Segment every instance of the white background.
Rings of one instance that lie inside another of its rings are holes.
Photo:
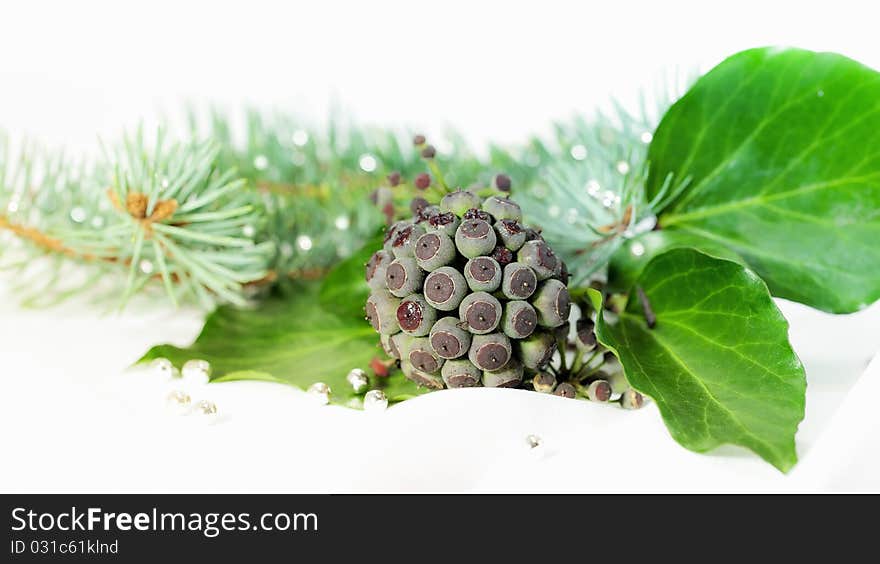
[[[26,311],[17,306],[9,281],[0,279],[0,436],[3,452],[0,489],[7,491],[125,491],[580,490],[880,490],[880,424],[873,404],[880,393],[880,362],[863,375],[867,362],[880,348],[880,308],[837,319],[783,303],[792,321],[792,340],[809,371],[808,413],[798,438],[802,463],[787,477],[733,448],[705,457],[682,450],[667,435],[654,408],[630,414],[533,394],[485,390],[434,394],[401,405],[378,418],[334,408],[316,409],[295,390],[266,384],[224,384],[192,392],[217,401],[223,416],[215,425],[165,414],[161,403],[168,387],[148,373],[121,374],[148,346],[164,340],[186,345],[200,328],[198,311],[173,312],[164,305],[138,304],[122,316],[99,316],[84,302],[46,311]],[[880,69],[876,14],[868,2],[805,3],[801,2],[470,2],[90,2],[5,4],[0,13],[0,126],[13,134],[84,152],[94,151],[97,136],[112,139],[144,118],[150,124],[163,115],[179,116],[183,102],[240,108],[244,103],[295,111],[320,123],[334,101],[362,123],[421,127],[430,132],[451,123],[478,146],[489,139],[514,142],[576,112],[587,112],[614,96],[628,103],[671,76],[708,68],[736,50],[774,43],[838,51]],[[545,437],[544,453],[532,457],[523,445],[528,432]]]

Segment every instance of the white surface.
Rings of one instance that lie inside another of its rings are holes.
[[[194,491],[213,492],[292,491],[801,491],[880,490],[880,422],[874,404],[880,390],[880,358],[864,373],[867,361],[880,347],[880,306],[847,317],[832,317],[783,301],[783,309],[792,322],[791,340],[808,369],[808,413],[797,437],[801,463],[787,477],[739,448],[724,448],[709,456],[691,453],[678,446],[668,435],[654,406],[632,412],[527,392],[483,389],[448,391],[423,396],[375,414],[315,405],[304,393],[282,385],[246,382],[214,384],[190,390],[193,400],[210,399],[218,405],[221,417],[210,425],[201,416],[178,416],[166,412],[164,397],[176,388],[148,370],[121,371],[153,344],[167,340],[182,345],[194,338],[200,327],[198,312],[141,305],[122,315],[96,316],[87,304],[72,303],[52,310],[19,310],[10,296],[0,294],[0,348],[3,365],[0,411],[3,456],[0,481],[2,491]],[[525,444],[529,433],[544,438],[543,455],[535,456]]]
[[[880,350],[880,308],[837,319],[784,303],[793,324],[791,337],[809,372],[808,412],[797,439],[802,461],[787,478],[751,456],[730,448],[708,457],[686,452],[669,438],[654,408],[630,413],[516,391],[476,390],[433,394],[405,403],[376,418],[338,408],[316,408],[294,389],[262,383],[216,384],[196,394],[216,401],[224,417],[214,426],[164,414],[163,399],[169,389],[146,374],[121,374],[149,346],[164,340],[186,345],[200,329],[199,313],[141,304],[121,316],[97,317],[85,302],[42,311],[20,310],[0,280],[0,489],[7,491],[128,491],[627,490],[880,490],[880,424],[874,404],[880,392],[880,361],[862,375],[869,358]],[[178,115],[182,100],[237,108],[244,102],[296,110],[320,123],[334,100],[362,122],[420,126],[430,133],[452,123],[477,145],[489,139],[515,142],[576,111],[588,111],[615,95],[626,102],[676,70],[704,69],[740,49],[771,43],[838,51],[880,68],[875,9],[867,2],[743,2],[723,7],[704,2],[559,2],[530,2],[204,2],[27,2],[4,7],[0,27],[0,127],[78,151],[96,150],[95,134],[112,139],[124,128],[166,113]],[[532,456],[525,447],[525,435],[539,433],[545,441],[543,458]]]

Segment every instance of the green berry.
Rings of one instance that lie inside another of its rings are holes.
[[[446,212],[450,212],[460,217],[464,215],[469,210],[473,208],[477,208],[481,205],[481,200],[479,196],[471,192],[467,191],[457,190],[442,197],[440,204],[440,209]]]
[[[520,249],[525,242],[526,238],[526,233],[517,221],[509,219],[504,219],[495,223],[494,227],[499,239],[506,248],[512,251],[516,251]]]
[[[513,262],[505,266],[504,269],[501,290],[504,296],[510,299],[523,300],[530,298],[537,288],[538,282],[535,272],[525,264],[517,262]]]
[[[482,370],[487,371],[495,371],[499,370],[507,365],[511,358],[512,354],[511,342],[506,336],[500,333],[493,333],[482,335],[475,335],[472,340],[471,346],[468,355],[470,362]]]
[[[380,343],[382,347],[384,352],[390,357],[396,359],[400,359],[400,354],[392,338],[394,336],[390,335],[380,334]]]
[[[458,360],[449,360],[444,363],[441,369],[441,373],[443,380],[448,388],[453,388],[474,387],[479,385],[482,377],[482,371],[466,359],[460,359]]]
[[[385,288],[385,273],[388,267],[394,259],[393,255],[390,251],[381,250],[375,252],[365,266],[365,278],[371,289],[376,289]]]
[[[431,329],[429,336],[429,340],[432,348],[439,357],[447,359],[454,359],[466,355],[470,347],[472,338],[471,333],[461,327],[462,323],[456,317],[445,317],[438,320]]]
[[[485,292],[476,292],[466,296],[459,306],[459,318],[464,322],[471,333],[478,334],[485,334],[490,333],[498,327],[503,311],[500,302],[493,296]]]
[[[553,276],[560,267],[560,260],[543,240],[526,241],[520,249],[517,256],[519,262],[523,263],[530,267],[534,270],[538,280],[544,280]]]
[[[551,374],[547,372],[539,372],[533,377],[532,382],[534,390],[541,393],[552,393],[556,386],[556,378]]]
[[[590,400],[598,402],[605,402],[609,401],[612,395],[612,387],[608,381],[599,379],[592,382],[590,384],[587,391],[587,395]]]
[[[511,200],[505,197],[495,196],[491,196],[482,203],[482,209],[493,216],[498,220],[507,220],[520,221],[522,218],[522,212],[520,206]]]
[[[427,335],[437,319],[437,310],[428,304],[424,297],[420,294],[412,294],[401,301],[396,311],[396,315],[397,321],[401,329],[407,334],[418,337]]]
[[[464,272],[465,278],[471,290],[476,291],[494,292],[500,286],[502,278],[502,271],[498,262],[491,258],[486,256],[481,256],[469,260],[464,267]]]
[[[401,298],[417,292],[421,289],[424,277],[424,273],[419,267],[415,259],[405,257],[396,259],[386,268],[385,275],[385,282],[388,289],[393,295]]]
[[[429,231],[442,231],[451,238],[454,237],[456,231],[460,223],[460,218],[451,212],[442,212],[430,217],[427,222]]]
[[[433,349],[427,337],[419,337],[414,338],[408,352],[407,358],[413,367],[425,372],[433,374],[437,372],[442,366],[444,359],[438,356]]]
[[[576,391],[575,387],[571,384],[567,382],[563,382],[558,385],[554,391],[553,394],[558,396],[572,399],[576,397]]]
[[[424,233],[417,241],[415,245],[414,252],[415,258],[419,266],[424,270],[429,272],[446,265],[452,262],[456,256],[456,248],[451,238],[442,231],[438,232]]]
[[[619,401],[620,401],[621,408],[632,410],[639,409],[644,406],[645,402],[644,396],[635,390],[631,388],[623,392]]]
[[[406,221],[398,221],[390,226],[386,231],[383,242],[383,250],[390,252],[393,252],[393,245],[397,232],[401,229],[412,224],[412,222]]]
[[[525,339],[516,341],[518,356],[525,366],[530,369],[538,370],[544,367],[551,359],[556,349],[556,338],[550,333],[542,331],[536,331],[532,335]]]
[[[419,223],[402,226],[395,231],[391,245],[391,249],[395,257],[400,258],[408,258],[414,255],[415,244],[419,237],[425,233],[425,229]]]
[[[597,345],[597,338],[595,332],[595,325],[592,319],[588,318],[582,318],[577,321],[576,328],[576,336],[575,343],[578,348],[586,352],[593,351]]]
[[[548,279],[540,286],[532,299],[532,303],[538,315],[538,323],[542,326],[550,328],[560,327],[567,322],[569,316],[571,303],[569,293],[565,285],[554,279]]]
[[[504,306],[504,310],[501,323],[501,328],[505,335],[513,339],[524,339],[531,335],[534,331],[537,325],[537,315],[533,307],[527,302],[519,300],[508,301]]]
[[[401,360],[401,369],[405,377],[419,385],[432,389],[443,389],[444,385],[442,378],[438,376],[431,374],[414,367],[408,360]]]
[[[392,350],[392,355],[394,358],[403,359],[408,356],[409,349],[415,338],[403,332],[399,332],[391,336],[390,341],[390,346]]]
[[[482,375],[482,383],[484,387],[517,387],[521,384],[523,376],[523,365],[517,360],[512,357],[503,368],[495,371],[484,371]]]
[[[488,222],[480,219],[472,219],[462,221],[457,230],[455,236],[455,243],[458,250],[462,255],[468,258],[472,258],[490,253],[495,249],[497,238],[495,232]]]
[[[457,309],[468,292],[467,282],[460,272],[453,267],[445,266],[437,269],[427,275],[424,284],[424,295],[429,304],[441,311],[451,311]]]
[[[381,334],[391,335],[400,331],[400,327],[397,321],[396,316],[397,309],[400,304],[400,300],[383,290],[377,290],[368,297],[365,307],[366,318],[375,330]]]

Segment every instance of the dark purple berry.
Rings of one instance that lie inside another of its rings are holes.
[[[417,189],[424,190],[428,188],[431,184],[431,178],[429,174],[425,173],[421,173],[417,175],[414,181],[414,184]]]
[[[510,177],[505,174],[499,174],[495,176],[493,183],[496,189],[500,191],[509,192],[511,188],[512,183]]]
[[[399,185],[402,179],[400,171],[393,171],[388,175],[387,179],[391,187],[395,187]]]

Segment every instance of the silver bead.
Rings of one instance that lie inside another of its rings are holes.
[[[175,368],[171,361],[166,358],[155,358],[150,364],[150,370],[156,375],[166,379],[174,378],[175,374]]]
[[[385,393],[381,390],[371,390],[365,394],[363,404],[364,410],[370,412],[380,412],[386,410],[389,402]]]
[[[196,412],[202,415],[209,416],[215,416],[218,412],[216,404],[208,400],[201,400],[195,405]]]
[[[369,385],[369,379],[366,373],[361,369],[357,368],[350,371],[347,376],[347,381],[352,387],[355,393],[359,394],[366,390]]]
[[[188,393],[181,390],[176,390],[169,393],[166,397],[166,406],[169,411],[178,415],[184,415],[190,412],[189,411],[191,406],[191,399]]]
[[[208,361],[200,359],[194,359],[186,362],[183,366],[181,371],[185,383],[195,385],[203,385],[209,382],[211,374],[211,366]]]
[[[310,396],[320,405],[327,405],[330,400],[331,390],[329,386],[322,382],[317,382],[310,386],[307,391]]]

